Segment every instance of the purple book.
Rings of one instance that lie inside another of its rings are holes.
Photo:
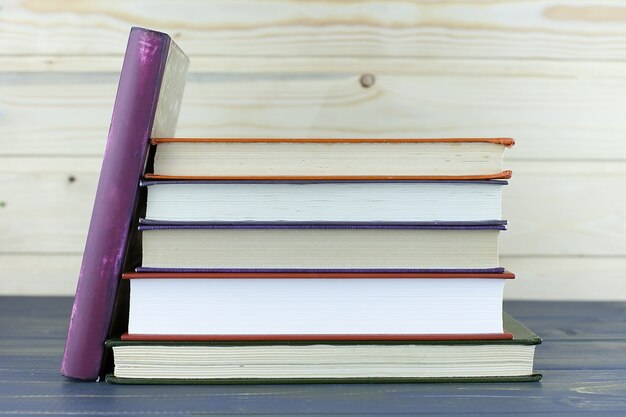
[[[166,34],[139,28],[132,28],[130,34],[121,74],[86,243],[71,316],[61,371],[64,376],[85,380],[98,380],[105,348],[104,343],[108,335],[116,299],[116,294],[125,259],[131,227],[135,214],[139,193],[139,181],[144,173],[149,147],[150,137],[173,137],[179,110],[189,60]]]
[[[139,231],[152,230],[183,229],[398,229],[463,230],[506,230],[507,220],[498,220],[482,222],[361,222],[198,222],[194,223],[180,222],[175,223],[154,221],[144,219],[140,219]]]
[[[503,220],[479,222],[221,222],[169,223],[140,219],[138,228],[143,234],[143,254],[142,265],[136,268],[136,272],[335,272],[355,273],[359,272],[404,273],[423,272],[501,273],[505,270],[497,264],[497,232],[506,230],[507,222]],[[448,231],[462,231],[467,237],[462,241],[449,240],[453,249],[444,249],[446,253],[462,252],[478,243],[489,253],[483,257],[480,250],[465,263],[455,255],[453,261],[431,262],[432,256],[440,256],[441,241],[431,249],[404,236],[392,238],[400,245],[390,250],[388,233],[381,239],[372,235],[366,235],[357,240],[350,241],[342,240],[329,251],[322,249],[341,236],[334,233],[322,237],[318,232],[312,241],[310,236],[289,241],[286,245],[282,232],[275,235],[257,235],[269,230],[278,230],[291,232],[295,230],[322,231],[350,230],[383,231],[395,230],[416,231],[442,231],[441,237],[449,235]],[[346,262],[331,260],[327,268],[328,252],[343,254],[344,245],[358,245],[357,253],[370,253],[362,259],[348,253]],[[181,230],[186,234],[185,241],[202,235],[209,236],[212,243],[206,246],[207,238],[201,238],[191,245],[186,246],[180,242]],[[401,253],[399,264],[405,265],[396,267],[387,262],[381,260],[389,255]],[[282,264],[275,263],[277,256],[284,259],[292,259],[302,253],[307,254],[306,259]],[[486,236],[481,233],[480,242],[464,232],[473,232],[494,231]],[[158,237],[151,236],[149,240],[145,233],[152,234],[159,233]],[[230,257],[242,254],[235,262]],[[416,260],[418,254],[426,257],[422,260]],[[258,254],[256,258],[249,259],[252,253]],[[239,231],[252,231],[242,235]],[[376,242],[377,246],[366,242]],[[358,242],[365,242],[360,247]]]

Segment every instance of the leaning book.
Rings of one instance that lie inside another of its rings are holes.
[[[533,371],[535,346],[541,343],[541,339],[517,320],[505,313],[503,318],[505,330],[513,334],[513,339],[485,340],[447,340],[327,341],[288,340],[278,341],[176,341],[170,340],[136,341],[108,340],[105,346],[113,352],[114,371],[106,377],[108,382],[128,384],[195,384],[256,383],[422,382],[474,382],[539,381],[542,375]]]

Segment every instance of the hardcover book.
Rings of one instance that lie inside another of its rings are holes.
[[[136,220],[136,211],[139,193],[138,183],[144,172],[151,137],[174,135],[188,64],[188,59],[166,34],[139,28],[132,28],[129,39],[120,78],[94,204],[75,296],[61,368],[62,374],[68,377],[92,381],[99,377],[104,351],[104,343],[107,338],[113,313],[118,285],[124,263],[127,258],[131,226]]]
[[[512,273],[447,273],[194,273],[128,273],[123,276],[130,281],[130,309],[127,334],[121,336],[123,340],[175,339],[180,340],[312,340],[348,339],[385,340],[507,338],[502,321],[502,306],[504,282],[515,277]]]
[[[403,223],[272,223],[153,224],[144,220],[140,226],[143,246],[142,264],[138,271],[282,271],[347,271],[452,272],[456,271],[475,272],[504,272],[499,264],[498,239],[500,231],[505,229],[506,222],[498,221],[483,224]]]
[[[245,179],[304,180],[327,179],[345,180],[358,179],[402,179],[406,180],[443,179],[503,179],[511,177],[511,172],[503,169],[502,165],[504,149],[515,144],[511,138],[397,139],[230,139],[208,138],[158,138],[152,140],[156,147],[153,171],[145,176],[152,179]]]
[[[502,190],[508,182],[496,180],[474,181],[370,181],[205,181],[200,180],[166,181],[142,181],[147,191],[146,219],[155,222],[257,222],[453,222],[462,223],[501,220],[501,206]]]
[[[118,339],[108,340],[107,345],[113,352],[115,368],[106,381],[125,384],[190,384],[321,383],[476,382],[516,382],[541,380],[541,375],[533,371],[535,345],[541,343],[539,336],[505,313],[503,318],[505,329],[513,335],[512,339],[489,340],[458,340],[348,341],[326,340],[304,341],[170,341],[166,340],[144,341],[122,341]]]

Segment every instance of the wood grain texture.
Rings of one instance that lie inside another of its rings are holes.
[[[626,78],[626,61],[553,60],[532,58],[469,58],[407,57],[331,56],[322,58],[302,56],[248,56],[194,55],[190,65],[192,78],[202,74],[315,74],[324,73],[347,74],[428,75],[501,76],[514,76],[564,78],[582,78],[595,77]],[[118,54],[89,56],[88,59],[80,55],[22,55],[0,56],[0,75],[10,75],[41,72],[63,74],[67,77],[78,75],[104,73],[118,74],[123,60],[123,52]]]
[[[58,0],[7,0],[4,4],[0,36],[5,40],[1,55],[94,55],[119,54],[124,47],[129,25],[139,25],[169,32],[189,55],[292,56],[345,56],[476,57],[480,58],[499,57],[599,60],[626,59],[626,30],[623,24],[626,19],[626,9],[621,1],[613,0],[599,4],[589,1],[577,1],[564,4],[555,0],[466,2],[444,1],[328,1],[300,2],[293,0],[274,0],[269,2],[216,0],[212,1],[187,0],[181,8],[179,2],[157,1],[106,1],[100,0],[73,2]]]
[[[2,191],[1,210],[3,217],[0,229],[4,237],[0,246],[0,253],[77,253],[83,250],[95,195],[96,186],[98,177],[97,173],[75,175],[69,166],[68,171],[61,173],[50,172],[21,174],[17,173],[0,174],[0,186]]]
[[[626,163],[511,162],[514,174],[509,186],[503,191],[503,217],[509,220],[509,230],[501,235],[501,255],[566,256],[603,256],[626,257],[626,206],[624,202],[625,195],[617,190],[623,189],[626,178]]]
[[[0,275],[2,279],[0,283],[0,295],[23,294],[42,296],[48,295],[57,296],[73,296],[75,292],[82,258],[82,253],[52,253],[0,254]]]
[[[626,126],[626,77],[557,78],[516,75],[507,76],[441,75],[379,75],[371,88],[363,88],[359,83],[359,74],[192,74],[188,83],[179,119],[178,136],[261,137],[491,137],[511,136],[518,139],[518,145],[506,156],[507,160],[626,160],[626,142],[622,139]],[[104,146],[117,80],[113,74],[87,74],[72,76],[64,74],[0,75],[0,156],[72,156],[100,156]]]
[[[544,343],[536,348],[536,368],[545,374],[541,383],[487,384],[248,385],[240,386],[119,386],[103,383],[75,383],[62,378],[58,371],[72,299],[57,297],[2,297],[0,301],[0,329],[4,337],[0,340],[0,414],[17,415],[139,415],[287,415],[308,416],[341,415],[387,416],[420,415],[510,415],[512,410],[520,410],[519,414],[607,416],[620,416],[626,409],[626,371],[623,353],[626,343],[625,317],[626,307],[623,303],[508,302],[504,308],[544,338]]]
[[[515,273],[517,278],[505,285],[505,299],[546,300],[626,300],[626,281],[623,276],[626,269],[626,257],[622,256],[615,257],[603,256],[505,256],[501,256],[501,264]]]
[[[0,229],[0,293],[73,294],[128,32],[132,24],[168,31],[191,58],[191,70],[179,121],[178,136],[389,137],[512,136],[518,144],[506,154],[506,167],[515,171],[504,197],[504,209],[511,226],[502,239],[502,263],[518,273],[520,279],[508,286],[507,295],[514,298],[626,299],[622,277],[626,270],[626,215],[623,188],[626,158],[626,4],[616,0],[602,2],[541,0],[531,2],[508,0],[470,2],[419,0],[332,1],[258,0],[111,1],[7,0],[0,2]],[[358,82],[363,74],[373,74],[374,84],[366,89]]]

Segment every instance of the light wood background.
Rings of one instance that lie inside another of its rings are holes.
[[[0,294],[73,294],[129,27],[138,25],[168,32],[191,58],[191,69],[179,122],[178,136],[378,137],[512,136],[518,144],[506,154],[507,167],[515,171],[505,195],[504,209],[511,226],[501,239],[502,263],[519,277],[508,285],[506,297],[533,299],[626,299],[626,1],[465,1],[200,1],[106,1],[0,0]],[[358,82],[362,74],[373,74],[376,82],[367,89]]]

